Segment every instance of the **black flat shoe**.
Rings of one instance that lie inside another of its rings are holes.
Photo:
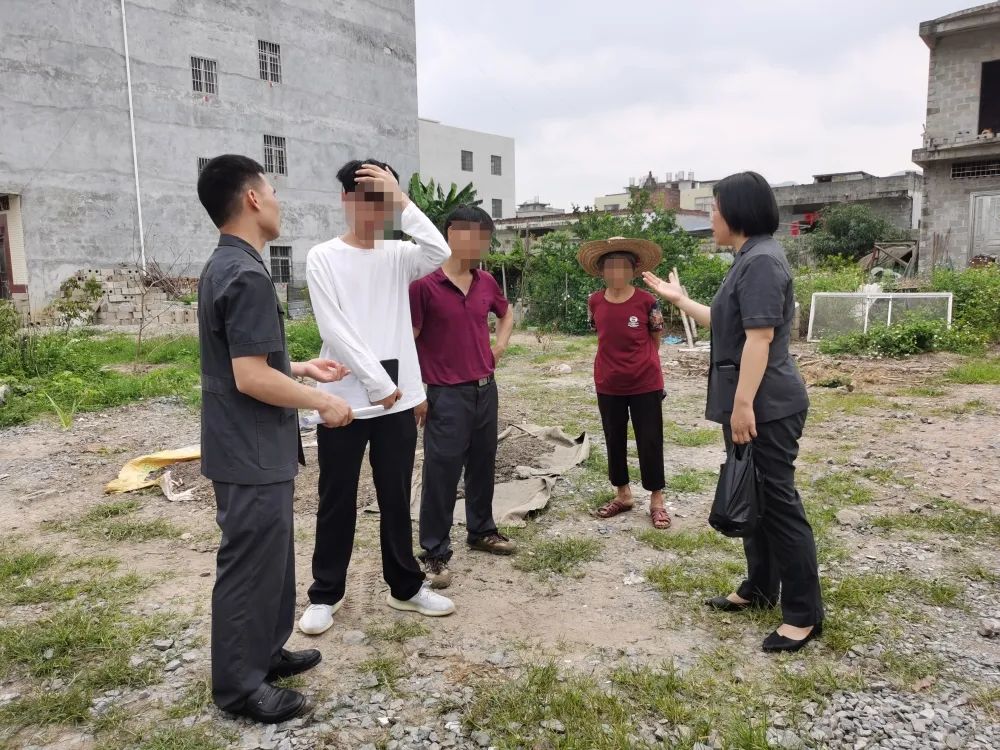
[[[790,653],[799,651],[808,643],[812,640],[822,635],[823,628],[821,622],[815,625],[810,633],[804,638],[800,640],[791,639],[781,635],[776,631],[769,635],[764,641],[762,647],[763,651],[769,653],[786,652]]]
[[[750,609],[771,609],[774,605],[762,599],[756,599],[746,603],[739,603],[733,602],[725,596],[720,596],[704,601],[707,606],[717,611],[726,612],[741,612]]]
[[[270,682],[278,679],[290,677],[307,671],[319,664],[322,658],[321,653],[317,650],[306,650],[294,652],[282,649],[278,661],[272,664],[270,670],[267,675],[266,680]]]
[[[254,721],[267,724],[278,724],[299,716],[307,710],[308,704],[305,696],[293,690],[276,688],[268,684],[264,683],[249,697],[242,708],[228,712],[234,715],[249,718]]]

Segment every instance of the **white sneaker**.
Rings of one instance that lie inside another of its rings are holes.
[[[397,610],[415,612],[430,617],[440,617],[452,614],[455,610],[455,605],[451,600],[431,590],[429,582],[425,582],[415,596],[408,600],[404,601],[394,598],[390,592],[387,596],[387,602],[390,607]]]
[[[341,607],[343,603],[343,598],[334,605],[316,604],[310,604],[299,621],[299,628],[304,634],[313,635],[322,634],[333,626],[333,616]]]

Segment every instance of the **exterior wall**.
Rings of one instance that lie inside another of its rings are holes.
[[[622,209],[627,207],[631,196],[627,193],[615,194],[602,196],[595,198],[594,205],[594,210],[609,210]]]
[[[929,271],[933,262],[959,268],[965,267],[971,255],[970,221],[972,196],[978,193],[1000,190],[1000,177],[951,179],[952,164],[970,161],[1000,160],[1000,135],[991,139],[978,137],[978,126],[982,63],[1000,59],[1000,30],[995,26],[933,37],[931,41],[926,129],[923,147],[914,151],[914,160],[924,168],[926,187],[920,234],[920,266]]]
[[[516,211],[515,192],[515,144],[512,138],[453,127],[421,118],[419,122],[419,139],[420,173],[423,180],[430,178],[443,185],[445,190],[454,182],[460,189],[471,182],[482,202],[481,207],[492,215],[492,199],[502,200],[503,218],[514,216]],[[473,172],[462,170],[461,155],[462,150],[473,152]],[[491,173],[491,159],[493,155],[500,156],[502,174],[498,176]]]
[[[292,245],[293,275],[302,280],[306,250],[343,230],[343,216],[334,174],[346,160],[375,155],[393,164],[403,176],[417,167],[414,0],[390,0],[376,4],[353,0],[332,4],[322,0],[267,0],[244,6],[224,0],[131,0],[126,3],[141,191],[147,257],[180,274],[197,274],[218,236],[195,195],[199,158],[240,152],[263,162],[263,134],[286,138],[288,175],[273,177],[283,206],[283,234],[277,244]],[[139,242],[119,4],[64,0],[47,3],[5,0],[4,44],[0,49],[6,79],[0,93],[0,128],[9,135],[0,141],[0,192],[20,194],[32,309],[44,307],[63,280],[80,269],[138,262]],[[190,57],[212,58],[218,62],[218,92],[214,95],[192,93]],[[273,85],[258,78],[258,39],[281,45],[282,83]]]
[[[1000,177],[969,179],[951,179],[951,161],[940,161],[928,165],[925,169],[927,199],[921,234],[921,266],[929,269],[932,261],[958,268],[965,268],[971,255],[971,245],[970,228],[972,195],[981,192],[1000,191]]]
[[[928,138],[951,139],[962,133],[974,138],[978,133],[978,126],[982,63],[1000,59],[1000,34],[995,27],[938,38],[930,52],[926,134]]]
[[[924,197],[924,180],[917,172],[904,175],[889,177],[871,177],[862,179],[778,187],[774,191],[779,208],[779,234],[789,234],[791,222],[803,220],[806,213],[814,212],[825,206],[842,203],[863,203],[898,228],[905,230],[917,230]]]
[[[688,210],[704,210],[704,201],[699,202],[700,199],[713,199],[713,186],[709,185],[686,189],[682,188],[680,198],[680,208]]]

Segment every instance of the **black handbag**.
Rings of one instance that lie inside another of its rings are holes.
[[[727,537],[746,537],[752,535],[757,528],[762,511],[760,492],[763,480],[755,466],[752,444],[734,445],[721,469],[714,500],[709,517],[709,525]]]

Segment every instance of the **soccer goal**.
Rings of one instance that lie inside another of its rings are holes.
[[[952,321],[953,294],[949,293],[893,293],[883,292],[819,293],[812,296],[807,338],[811,342],[827,338],[861,332],[867,333],[870,328],[881,326],[890,326],[914,319],[942,321],[949,329]]]

